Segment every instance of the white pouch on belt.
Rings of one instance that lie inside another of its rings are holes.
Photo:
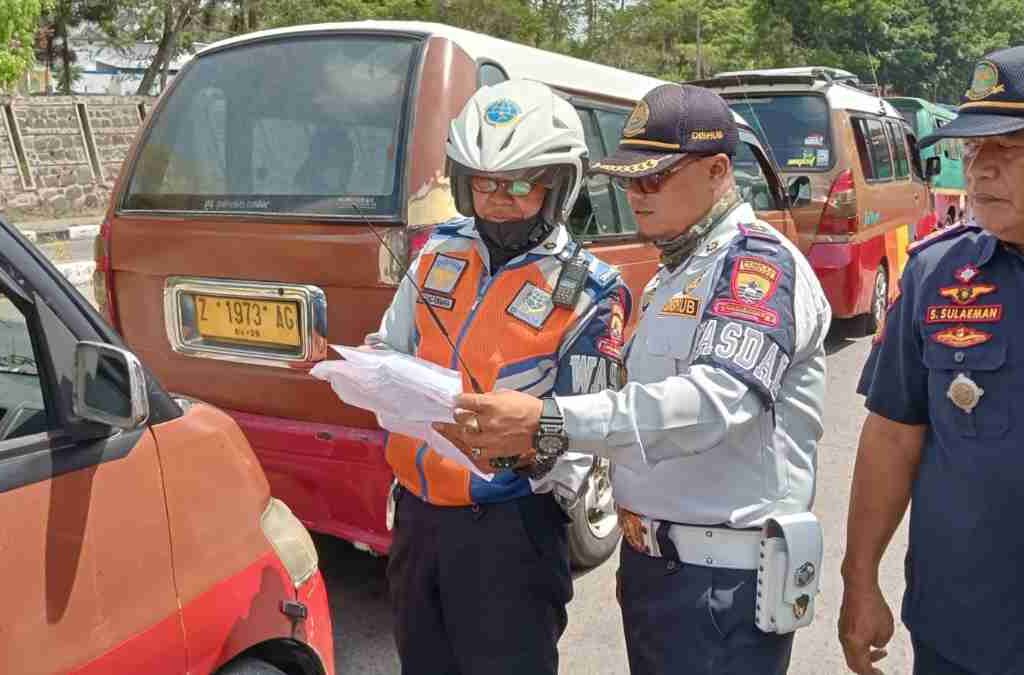
[[[817,518],[810,512],[769,518],[765,523],[761,540],[761,562],[758,569],[755,620],[757,627],[764,632],[785,634],[812,623],[816,596],[819,591],[823,546],[822,530]]]

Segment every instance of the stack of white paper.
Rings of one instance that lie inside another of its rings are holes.
[[[423,440],[441,454],[458,462],[489,481],[492,475],[480,472],[459,449],[431,428],[431,422],[452,422],[456,396],[462,392],[462,379],[458,372],[406,354],[384,349],[365,350],[342,346],[331,347],[346,360],[326,361],[319,363],[310,371],[312,376],[327,381],[340,399],[345,403],[374,412],[381,427],[387,430]]]

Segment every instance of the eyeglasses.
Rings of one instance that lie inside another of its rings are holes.
[[[685,159],[666,170],[644,176],[635,177],[619,176],[613,176],[612,179],[616,186],[625,191],[634,190],[646,194],[653,194],[660,191],[668,177],[690,164],[694,163],[700,159],[699,157],[694,159]]]
[[[471,181],[472,189],[476,192],[488,194],[494,193],[502,189],[506,191],[510,196],[517,197],[522,197],[530,194],[539,182],[536,182],[524,179],[502,180],[485,176],[472,176]]]

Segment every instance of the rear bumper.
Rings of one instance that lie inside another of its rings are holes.
[[[808,258],[825,292],[835,318],[849,318],[868,312],[873,279],[878,260],[872,262],[865,259],[863,245],[858,243],[818,243],[812,245],[808,253]]]
[[[390,548],[391,536],[385,526],[387,494],[393,475],[383,456],[387,433],[378,429],[364,429],[279,418],[228,410],[247,437],[262,465],[274,496],[284,501],[310,530],[338,537],[385,555]]]

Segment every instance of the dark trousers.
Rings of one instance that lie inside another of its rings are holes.
[[[914,652],[914,675],[977,675],[972,671],[968,670],[948,660],[932,648],[912,636],[912,641]]]
[[[437,507],[426,503],[410,493],[401,490],[396,507],[394,535],[387,571],[394,618],[394,633],[404,675],[557,675],[558,661],[557,643],[567,624],[566,604],[572,596],[567,537],[567,518],[551,495],[532,495],[504,503],[466,507]]]
[[[622,543],[618,576],[618,590],[631,674],[636,675],[782,675],[788,670],[794,634],[780,635],[761,632],[754,623],[756,580],[755,571],[703,567],[647,556]]]

